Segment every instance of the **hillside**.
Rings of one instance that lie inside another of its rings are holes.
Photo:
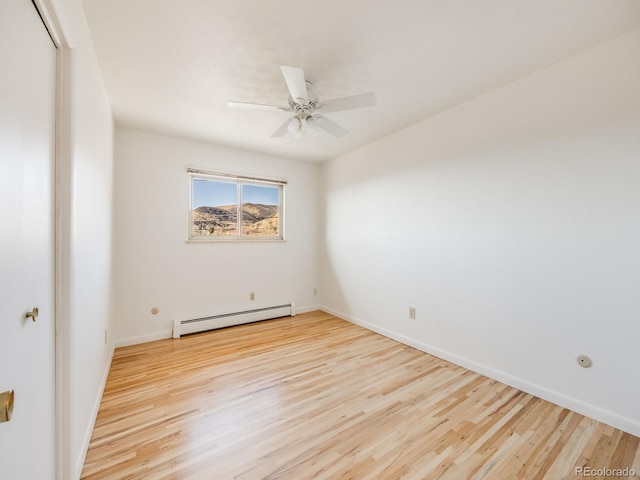
[[[203,206],[196,208],[193,212],[193,236],[219,236],[236,235],[237,229],[236,205],[214,206]],[[277,205],[269,205],[246,203],[242,205],[243,233],[250,235],[278,235],[279,222]]]

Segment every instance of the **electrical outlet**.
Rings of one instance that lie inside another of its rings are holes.
[[[313,295],[316,296],[317,296],[318,292],[317,288],[314,288],[313,291]]]
[[[104,341],[105,345],[107,344],[108,340],[108,332],[105,328],[104,335]]]
[[[250,292],[250,300],[253,301],[255,300],[255,292]]]
[[[409,310],[409,319],[415,320],[416,316],[415,307],[410,307]]]

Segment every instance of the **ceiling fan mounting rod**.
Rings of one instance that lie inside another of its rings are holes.
[[[298,98],[294,99],[290,94],[289,99],[289,103],[290,109],[296,112],[296,115],[305,114],[309,115],[317,108],[318,99],[317,95],[313,91],[313,86],[311,82],[307,81],[305,83],[307,95],[307,99],[303,98]]]

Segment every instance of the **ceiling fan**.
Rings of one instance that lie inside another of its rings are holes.
[[[293,113],[292,117],[287,120],[271,135],[272,138],[281,137],[290,132],[294,138],[301,138],[303,134],[310,138],[317,136],[320,128],[339,138],[350,133],[345,129],[322,114],[327,113],[354,109],[376,105],[376,98],[373,92],[320,102],[318,97],[313,90],[312,82],[306,81],[303,68],[288,66],[280,66],[290,94],[288,100],[288,107],[229,101],[228,106],[234,108],[241,108],[269,110]]]

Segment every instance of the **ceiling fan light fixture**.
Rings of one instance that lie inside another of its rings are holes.
[[[288,130],[294,137],[299,138],[300,136],[300,131],[302,126],[301,123],[300,119],[297,117],[292,117],[289,121],[287,126]]]
[[[307,134],[309,138],[317,137],[319,134],[319,130],[317,121],[313,116],[309,116],[305,119]]]

